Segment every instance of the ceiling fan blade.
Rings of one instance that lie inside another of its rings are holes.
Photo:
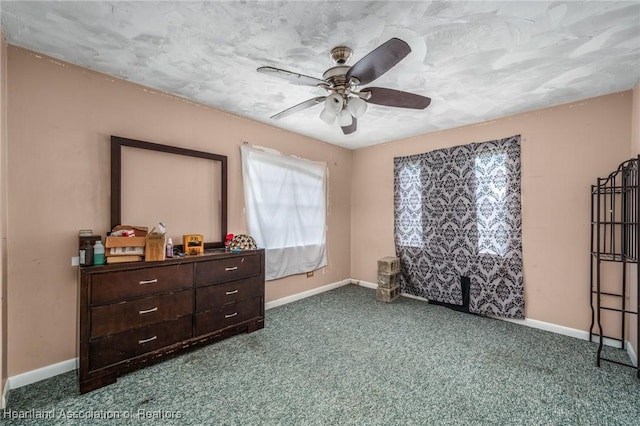
[[[361,84],[368,84],[382,75],[398,63],[412,51],[406,42],[396,38],[392,38],[375,49],[353,65],[346,74],[347,82],[352,77],[357,78]]]
[[[257,68],[258,72],[266,74],[285,79],[295,84],[309,86],[325,86],[328,84],[323,80],[294,72],[267,66]]]
[[[280,119],[288,116],[303,110],[309,108],[322,102],[325,100],[326,96],[322,96],[313,98],[296,105],[287,109],[276,114],[271,117],[273,119]]]
[[[370,87],[361,90],[361,93],[368,93],[372,96],[365,100],[369,103],[387,106],[403,108],[420,109],[424,109],[432,103],[430,98],[415,94],[387,88]]]
[[[353,133],[357,130],[357,119],[354,117],[352,117],[352,121],[351,125],[342,127],[341,128],[344,134],[347,135]]]

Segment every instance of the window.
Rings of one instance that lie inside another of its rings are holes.
[[[265,272],[267,281],[294,274],[309,272],[326,266],[326,164],[283,155],[276,152],[241,146],[242,168],[248,233],[256,240],[258,246],[266,249],[266,261]]]
[[[395,177],[394,188],[395,186],[395,205],[397,210],[402,212],[401,220],[396,225],[403,229],[395,233],[396,241],[396,245],[408,247],[423,247],[423,241],[422,235],[423,225],[423,190],[421,178],[422,168],[422,163],[418,157],[399,165]]]
[[[507,203],[507,162],[507,152],[488,152],[476,155],[474,162],[476,221],[478,236],[478,254],[485,254],[496,255],[504,257],[508,249],[509,237]]]
[[[504,139],[440,149],[422,154],[394,158],[394,222],[396,254],[400,259],[400,291],[447,304],[460,305],[464,303],[462,288],[463,280],[469,283],[469,312],[516,318],[524,318],[524,303],[521,232],[522,226],[520,192],[520,135]]]

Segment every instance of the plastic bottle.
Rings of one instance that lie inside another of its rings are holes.
[[[82,266],[89,266],[93,265],[94,250],[91,244],[88,240],[83,241],[83,242],[79,252],[79,264]]]
[[[93,248],[94,252],[93,257],[93,261],[94,265],[101,265],[105,263],[105,248],[101,240],[97,240]]]
[[[170,237],[166,245],[166,258],[172,258],[173,256],[173,245],[172,240]]]

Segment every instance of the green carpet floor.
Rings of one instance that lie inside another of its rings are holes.
[[[606,425],[640,424],[640,383],[633,369],[607,363],[601,368],[595,367],[596,344],[507,322],[465,314],[404,297],[389,304],[376,302],[374,290],[351,285],[266,311],[266,328],[251,334],[240,335],[119,378],[116,384],[79,396],[75,371],[11,391],[2,424],[116,424],[112,419],[84,419],[91,416],[118,417],[117,424],[246,425]],[[53,419],[9,420],[18,415],[53,415]],[[629,361],[624,351],[610,349],[607,356]]]

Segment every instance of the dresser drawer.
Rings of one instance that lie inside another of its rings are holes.
[[[202,312],[208,310],[219,310],[224,304],[233,303],[258,296],[264,295],[264,281],[258,276],[242,280],[238,280],[226,283],[217,284],[196,288],[196,303],[195,308],[196,312]]]
[[[177,320],[159,323],[128,331],[90,342],[89,361],[90,369],[94,370],[108,366],[182,341],[192,337],[192,316],[188,315]]]
[[[260,256],[256,254],[212,260],[196,264],[195,282],[199,286],[210,284],[230,281],[252,276],[257,276],[261,274]]]
[[[95,307],[91,309],[91,338],[119,333],[127,330],[160,322],[173,320],[191,314],[193,310],[193,290],[184,290],[175,293],[171,293],[128,301],[120,303]]]
[[[263,315],[264,309],[262,296],[224,305],[218,310],[207,311],[195,314],[195,335],[197,336],[206,334],[226,328]]]
[[[133,270],[110,272],[102,274],[95,274],[92,279],[90,299],[93,306],[108,304],[128,299],[192,287],[193,283],[193,266],[189,264],[150,267]]]

